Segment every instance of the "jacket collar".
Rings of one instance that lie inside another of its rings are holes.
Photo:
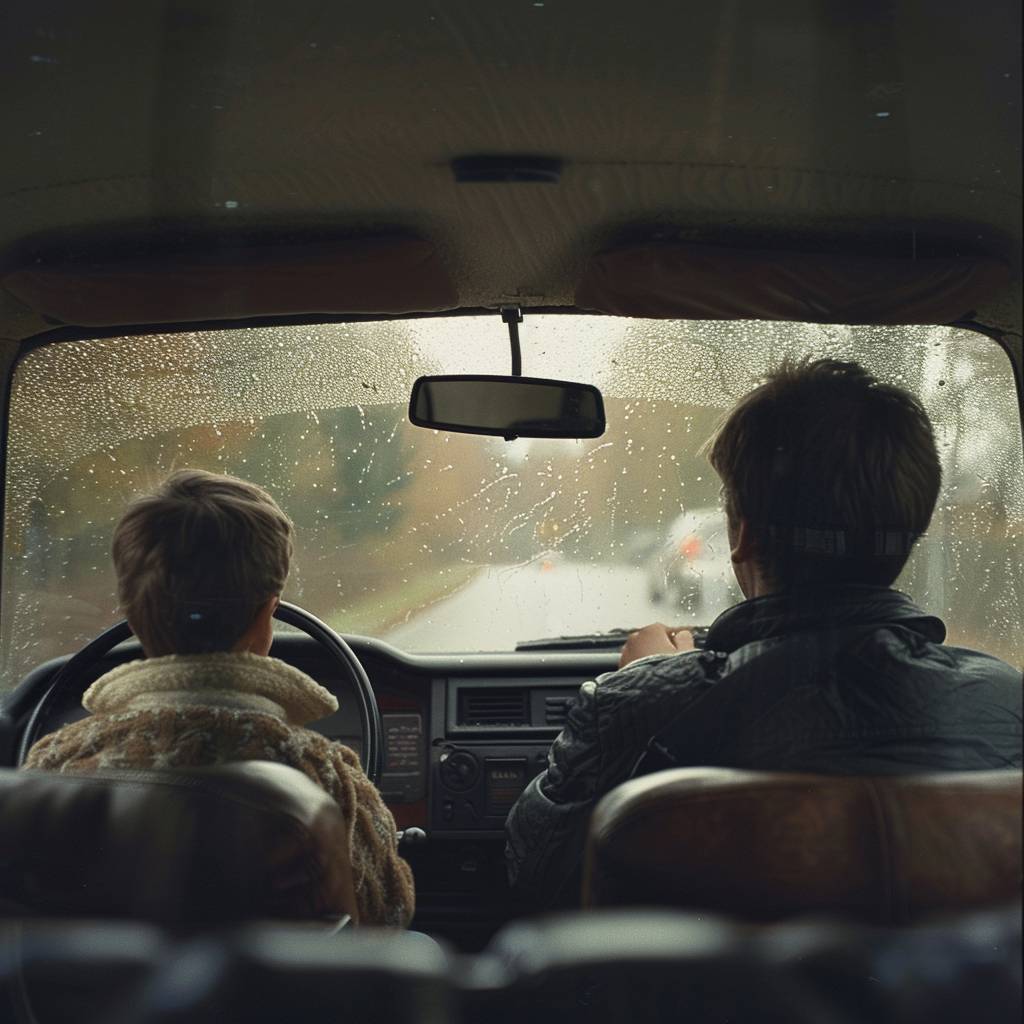
[[[201,705],[273,714],[292,725],[303,725],[332,713],[338,709],[337,699],[308,675],[280,660],[249,653],[214,653],[198,655],[176,655],[133,661],[115,668],[98,679],[86,690],[82,702],[86,709],[95,713],[104,713]]]
[[[941,644],[947,632],[942,621],[918,608],[907,595],[887,587],[842,584],[838,585],[812,585],[744,601],[728,609],[717,617],[708,630],[707,649],[729,653],[751,642],[779,637],[792,633],[810,631],[819,632],[861,627],[902,625],[932,642]]]

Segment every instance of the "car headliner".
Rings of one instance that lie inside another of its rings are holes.
[[[977,307],[979,322],[1020,332],[1020,14],[1017,0],[913,2],[870,0],[750,0],[633,4],[603,0],[404,0],[356,5],[326,0],[186,2],[41,0],[5,6],[0,22],[4,157],[0,164],[0,277],[16,269],[128,255],[142,266],[152,254],[260,242],[291,244],[402,231],[431,242],[453,283],[455,307],[570,306],[587,259],[619,239],[652,238],[796,251],[982,255],[1008,262],[1012,281]],[[455,183],[450,161],[471,154],[538,154],[563,160],[560,183]],[[0,288],[0,339],[21,340],[54,328],[53,321]]]

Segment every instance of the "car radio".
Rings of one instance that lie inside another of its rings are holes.
[[[444,830],[501,830],[510,810],[529,781],[547,767],[548,743],[522,744],[492,742],[445,744],[434,752],[431,821],[432,828]]]
[[[502,832],[506,817],[522,791],[536,775],[546,769],[549,748],[566,721],[569,707],[585,679],[564,676],[541,680],[536,678],[493,678],[468,676],[445,681],[442,693],[444,721],[443,736],[436,737],[431,751],[430,828],[442,831]]]

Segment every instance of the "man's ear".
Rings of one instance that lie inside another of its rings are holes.
[[[731,543],[730,557],[733,564],[740,564],[750,562],[755,558],[756,553],[754,539],[754,532],[747,520],[739,517],[734,529],[730,531],[731,535],[730,539]]]

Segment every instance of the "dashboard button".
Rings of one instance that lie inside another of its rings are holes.
[[[482,855],[481,850],[475,846],[462,847],[458,852],[456,862],[460,873],[466,875],[475,875],[479,873],[481,865]]]
[[[479,777],[480,771],[479,762],[475,756],[466,751],[457,750],[450,753],[442,754],[439,763],[441,778],[447,788],[457,791],[464,791],[474,787]]]

